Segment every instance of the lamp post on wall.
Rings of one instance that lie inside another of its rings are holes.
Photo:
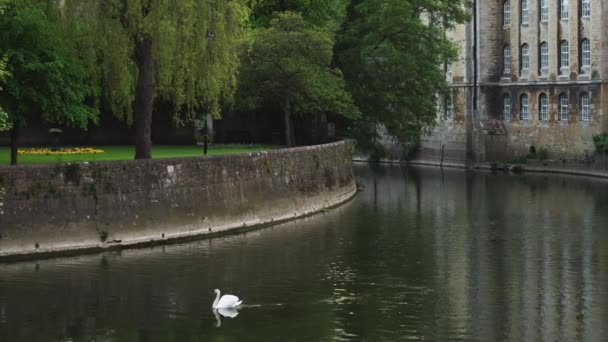
[[[208,121],[207,118],[208,114],[206,114],[205,113],[203,126],[201,130],[201,134],[203,138],[203,147],[204,155],[207,155],[208,150],[209,134],[208,126],[207,121]]]

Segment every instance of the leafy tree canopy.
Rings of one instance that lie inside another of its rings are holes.
[[[221,104],[231,101],[236,87],[238,64],[238,46],[245,33],[245,24],[249,14],[246,0],[104,0],[98,1],[76,0],[66,0],[66,12],[73,25],[81,27],[79,43],[94,53],[89,54],[91,67],[98,69],[102,97],[113,113],[129,123],[133,122],[133,106],[139,74],[135,52],[138,43],[145,39],[151,40],[154,65],[154,93],[175,106],[176,121],[190,120],[197,110],[205,110],[219,117]]]
[[[8,114],[0,106],[0,132],[9,130],[12,127],[9,120]],[[6,57],[0,57],[0,82],[4,80],[10,76],[6,70]],[[0,3],[0,15],[2,15],[2,7],[2,3]],[[0,93],[3,90],[0,86]]]
[[[446,91],[447,86],[442,65],[455,59],[457,55],[454,46],[446,37],[445,30],[469,19],[466,10],[468,0],[352,0],[349,6],[347,19],[339,34],[337,48],[337,60],[344,73],[348,87],[363,115],[362,120],[354,124],[354,132],[358,139],[365,144],[374,141],[379,131],[378,126],[383,126],[388,134],[410,148],[416,143],[421,133],[429,130],[435,123],[437,108],[437,95]]]
[[[11,127],[7,113],[0,106],[0,132],[5,131],[10,129]],[[6,79],[9,75],[6,69],[6,57],[4,57],[2,51],[0,51],[0,82]],[[3,15],[5,6],[6,4],[6,0],[0,0],[0,15]],[[2,92],[2,88],[0,86],[0,92]]]
[[[323,28],[333,32],[337,29],[342,22],[346,13],[346,6],[349,0],[261,0],[256,3],[252,16],[254,27],[269,27],[274,16],[275,12],[284,12],[289,11],[301,14],[305,21],[319,28]]]
[[[76,27],[82,27],[82,39],[77,39],[89,58],[90,67],[97,71],[100,97],[113,114],[129,123],[135,123],[135,158],[151,158],[151,131],[152,113],[157,97],[173,105],[172,118],[179,124],[194,118],[198,112],[212,113],[215,117],[219,117],[222,104],[231,103],[237,84],[237,72],[239,64],[238,45],[245,35],[245,27],[249,14],[248,0],[102,0],[98,1],[78,0],[65,0],[64,13]]]
[[[279,103],[285,120],[287,145],[292,145],[291,114],[314,114],[320,112],[330,112],[354,118],[360,114],[346,89],[340,70],[331,67],[333,43],[328,33],[309,27],[300,14],[292,12],[284,12],[277,15],[268,29],[261,29],[256,32],[243,68],[243,85],[251,87],[242,91],[242,95],[248,95],[259,103],[268,102]]]
[[[0,80],[0,105],[6,112],[4,121],[11,122],[15,130],[29,115],[41,115],[43,119],[49,122],[56,122],[86,128],[89,122],[97,121],[97,111],[85,104],[87,97],[92,93],[87,81],[87,73],[76,57],[65,47],[63,31],[47,14],[47,7],[43,2],[34,0],[6,1],[3,12],[0,17],[0,51],[3,56],[3,61],[0,66],[2,73]],[[6,129],[10,126],[5,123],[2,127]]]

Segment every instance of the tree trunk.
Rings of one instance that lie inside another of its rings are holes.
[[[292,147],[293,145],[293,140],[291,120],[290,100],[288,96],[285,101],[284,107],[283,110],[284,117],[285,139],[285,143],[287,147]]]
[[[147,36],[136,43],[135,50],[135,59],[138,69],[138,81],[136,89],[134,104],[135,126],[135,159],[151,159],[151,134],[152,114],[155,96],[155,64],[153,59],[152,50],[153,43],[151,36]]]
[[[18,144],[20,125],[20,121],[18,120],[14,120],[13,122],[13,126],[11,130],[11,165],[17,165],[18,161]]]

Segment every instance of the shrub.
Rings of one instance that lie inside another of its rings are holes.
[[[604,132],[605,133],[598,134],[593,136],[593,139],[597,154],[598,153],[608,153],[608,133]]]

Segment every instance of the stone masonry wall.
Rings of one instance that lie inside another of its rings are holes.
[[[217,233],[228,229],[249,227],[302,216],[344,202],[356,192],[351,165],[353,146],[352,142],[337,142],[324,145],[232,155],[192,158],[8,167],[0,165],[0,257],[28,254],[87,249],[101,249],[117,245],[133,245]]]
[[[548,18],[541,17],[540,0],[528,0],[528,22],[522,20],[522,0],[479,0],[472,12],[476,14],[477,32],[472,29],[472,23],[461,25],[447,33],[459,50],[460,59],[447,79],[453,87],[473,87],[472,75],[463,71],[477,67],[477,89],[464,90],[466,100],[472,102],[465,106],[464,123],[440,122],[432,134],[421,138],[421,149],[415,159],[435,163],[437,158],[449,159],[459,164],[511,160],[530,154],[530,150],[546,150],[551,159],[584,159],[595,150],[591,136],[608,130],[608,63],[605,59],[608,48],[608,7],[603,0],[590,0],[591,12],[589,16],[583,15],[580,1],[568,1],[569,18],[560,19],[560,1],[548,1]],[[584,38],[590,41],[590,66],[583,66],[581,45]],[[568,66],[561,67],[560,43],[568,41]],[[540,95],[548,96],[548,118],[541,118],[539,100]],[[505,127],[498,133],[478,129],[484,121]],[[559,118],[560,96],[567,98],[567,119]],[[548,66],[541,66],[541,44],[546,44],[548,51]],[[528,47],[529,57],[528,69],[522,67],[522,49],[524,45]],[[590,96],[589,119],[584,115],[583,96]],[[504,65],[504,50],[510,48],[510,63]],[[503,10],[505,3],[509,9],[510,21],[505,21]],[[528,100],[528,117],[522,114],[526,96]],[[477,65],[470,56],[476,52]],[[458,66],[464,60],[469,68]],[[478,94],[476,104],[471,98],[474,94]],[[476,36],[477,52],[472,44]]]

